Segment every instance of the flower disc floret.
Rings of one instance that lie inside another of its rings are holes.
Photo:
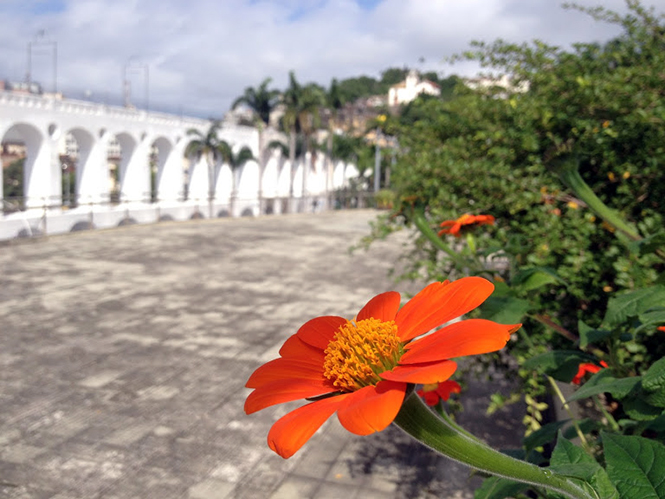
[[[324,370],[324,376],[332,382],[334,386],[345,392],[354,391],[366,386],[375,385],[381,381],[380,374],[395,367],[404,351],[397,333],[397,327],[394,321],[382,321],[372,318],[355,322],[349,321],[340,327],[325,351]]]

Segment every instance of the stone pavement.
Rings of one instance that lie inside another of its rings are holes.
[[[70,234],[0,246],[0,498],[87,498],[222,498],[468,498],[476,484],[465,467],[437,456],[393,428],[367,438],[350,435],[333,417],[294,458],[283,460],[268,449],[265,438],[272,422],[299,404],[281,405],[246,417],[242,408],[248,392],[243,385],[254,368],[275,357],[282,342],[309,318],[329,314],[352,316],[376,293],[395,288],[387,274],[408,234],[401,234],[350,255],[347,248],[367,233],[373,211],[339,211],[313,215],[191,221]],[[519,443],[519,417],[506,413],[493,416],[489,424],[484,412],[491,389],[476,380],[462,396],[465,406],[459,422],[500,448]]]

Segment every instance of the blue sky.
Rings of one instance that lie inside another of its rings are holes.
[[[23,80],[27,71],[27,43],[38,40],[32,59],[32,79],[41,81],[48,90],[53,84],[53,45],[57,45],[57,87],[71,97],[87,96],[110,103],[121,102],[123,72],[128,63],[149,67],[149,98],[151,106],[197,116],[222,116],[245,87],[258,85],[266,77],[272,77],[275,88],[285,88],[289,70],[294,70],[301,82],[315,81],[327,87],[333,77],[342,78],[364,75],[376,77],[387,67],[405,67],[436,71],[445,76],[453,73],[472,76],[479,69],[471,64],[446,65],[444,58],[467,49],[472,40],[494,41],[497,37],[517,42],[539,39],[562,47],[578,41],[604,41],[617,34],[617,28],[597,23],[584,14],[563,10],[556,0],[187,0],[0,0],[3,28],[0,32],[0,79]],[[129,71],[132,101],[140,107],[145,96],[145,77],[142,71]],[[577,0],[580,5],[590,6],[601,5],[625,12],[625,0]],[[665,12],[665,0],[652,0],[643,2]]]

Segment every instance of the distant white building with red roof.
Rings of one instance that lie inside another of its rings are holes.
[[[408,103],[416,99],[417,96],[424,93],[429,95],[440,96],[440,89],[438,85],[432,81],[420,79],[417,71],[411,70],[407,75],[406,80],[390,87],[388,95],[388,105],[392,107]]]

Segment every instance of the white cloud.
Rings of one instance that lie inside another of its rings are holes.
[[[565,45],[578,41],[606,40],[619,32],[616,28],[595,22],[583,13],[564,11],[554,0],[380,0],[375,7],[360,6],[355,0],[224,0],[122,0],[0,0],[0,13],[5,23],[0,35],[3,57],[0,61],[0,77],[19,81],[25,77],[27,44],[39,30],[45,30],[45,39],[58,41],[58,87],[73,95],[87,89],[108,102],[121,101],[123,67],[130,61],[149,65],[150,106],[204,116],[221,116],[246,86],[257,85],[267,76],[273,76],[275,88],[284,88],[291,68],[301,81],[314,81],[327,86],[331,79],[363,75],[377,76],[386,67],[419,67],[438,71],[466,73],[476,68],[465,63],[451,67],[442,64],[443,58],[467,49],[471,40],[491,41],[498,38],[519,42],[537,38],[552,44]],[[45,46],[33,56],[33,79],[41,79],[48,89],[53,76],[51,51]],[[140,73],[131,72],[132,96],[139,106],[143,98],[144,79]],[[625,12],[624,0],[585,0],[577,2],[586,6],[602,5]],[[665,0],[651,0],[659,11],[665,10]]]

